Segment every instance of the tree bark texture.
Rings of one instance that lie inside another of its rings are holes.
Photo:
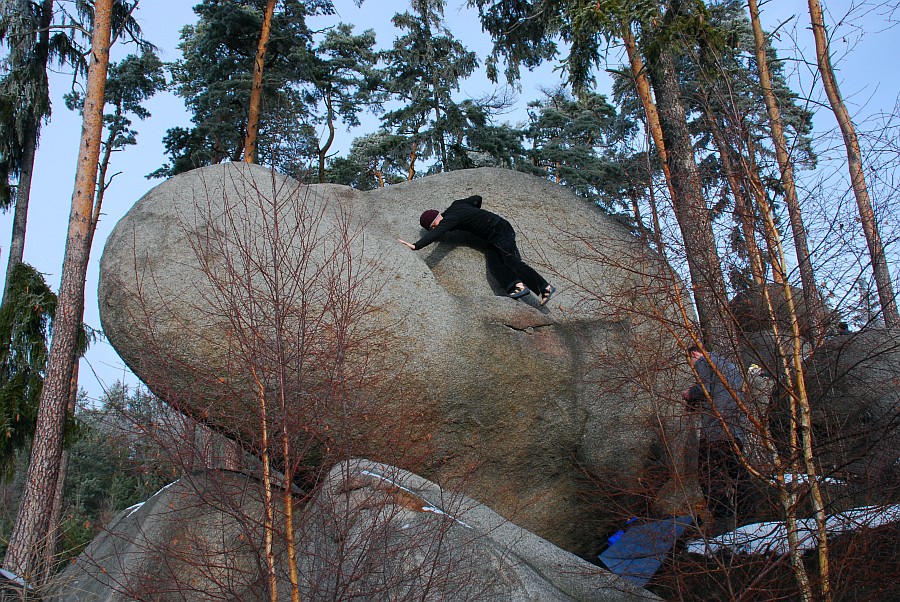
[[[62,533],[61,524],[64,493],[70,458],[70,451],[65,448],[61,457],[59,474],[54,496],[52,502],[52,510],[50,515],[49,532],[46,539],[47,549],[44,554],[49,561],[44,564],[41,581],[47,583],[54,573],[54,559],[58,552]],[[75,415],[78,393],[78,378],[79,368],[77,362],[73,368],[72,378],[70,382],[70,389],[67,410],[67,417]]]
[[[262,80],[265,58],[271,30],[271,23],[275,8],[276,0],[268,0],[264,16],[254,64],[254,74],[248,111],[248,121],[244,147],[244,163],[257,163],[257,148],[262,90]]]
[[[814,340],[820,340],[824,333],[824,310],[818,292],[817,284],[808,246],[807,234],[803,220],[793,174],[793,167],[785,136],[783,123],[773,88],[767,60],[765,37],[760,23],[758,6],[756,0],[748,0],[748,5],[754,37],[757,62],[761,89],[766,106],[782,182],[785,193],[785,203],[787,207],[801,279],[808,322],[812,330],[811,335]]]
[[[661,126],[658,111],[653,99],[650,84],[641,56],[637,49],[635,37],[633,32],[628,24],[622,24],[622,35],[638,96],[642,103],[647,121],[648,130],[656,148],[671,198],[675,198],[675,193]]]
[[[40,580],[42,564],[49,559],[41,558],[47,548],[43,545],[50,532],[51,501],[56,489],[62,456],[66,414],[75,359],[78,334],[83,316],[85,279],[90,250],[91,223],[103,123],[102,118],[111,39],[111,16],[113,0],[96,0],[91,47],[92,58],[88,72],[81,139],[54,328],[46,375],[40,399],[34,441],[21,504],[4,562],[7,569],[29,580]]]
[[[829,44],[820,0],[808,0],[808,4],[815,41],[817,60],[824,87],[831,106],[840,127],[846,148],[851,181],[868,247],[871,258],[873,272],[886,327],[900,327],[900,320],[891,278],[884,251],[883,245],[868,192],[862,161],[861,152],[854,125],[840,93],[830,60]]]
[[[650,77],[653,85],[674,192],[673,207],[682,235],[702,336],[707,347],[718,350],[731,349],[734,341],[733,328],[726,315],[727,295],[714,235],[710,213],[704,197],[700,175],[697,167],[673,59],[666,51],[662,51],[656,64],[651,66]]]

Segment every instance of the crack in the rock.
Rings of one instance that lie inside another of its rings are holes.
[[[530,333],[536,329],[550,327],[554,325],[553,323],[548,323],[535,325],[531,325],[523,327],[518,327],[511,324],[506,323],[502,323],[502,325],[508,328],[516,331]]]

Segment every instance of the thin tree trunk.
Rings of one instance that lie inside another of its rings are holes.
[[[726,288],[717,251],[710,213],[706,203],[696,162],[673,59],[669,53],[663,51],[650,73],[656,100],[674,192],[673,205],[682,235],[701,330],[707,347],[722,351],[732,349],[735,341],[733,327],[724,310],[727,303]]]
[[[807,318],[811,331],[812,339],[818,341],[824,334],[824,313],[810,256],[806,231],[798,198],[793,173],[793,165],[787,146],[781,115],[774,92],[768,65],[765,37],[760,22],[757,0],[748,0],[748,5],[754,37],[757,62],[761,89],[766,106],[782,182],[785,193],[785,199],[792,230],[805,301]]]
[[[802,341],[791,286],[784,277],[782,285],[790,322],[792,347],[788,353],[780,352],[785,364],[783,369],[788,387],[787,392],[791,407],[791,423],[790,444],[791,456],[797,459],[792,462],[793,484],[799,483],[797,463],[802,456],[804,473],[809,484],[812,502],[817,528],[817,539],[816,546],[819,564],[820,587],[823,600],[830,602],[831,596],[828,540],[824,502],[819,485],[812,444],[811,411],[805,383],[802,352]],[[786,515],[786,524],[793,570],[804,602],[811,602],[814,598],[811,584],[803,562],[798,533],[796,496],[788,494],[787,489],[781,489],[780,496]],[[773,262],[783,274],[787,270],[782,242],[767,204],[762,208],[769,236],[775,247],[772,251]],[[778,322],[766,290],[764,296],[771,316],[775,338],[780,348],[782,339],[779,333]],[[789,356],[791,363],[790,369],[786,361]],[[787,486],[780,482],[782,488]]]
[[[273,547],[274,539],[274,504],[272,496],[272,488],[271,465],[268,438],[268,417],[264,385],[257,375],[254,367],[250,365],[250,370],[258,389],[259,414],[263,472],[263,481],[265,510],[264,527],[264,540],[267,574],[267,582],[269,590],[269,597],[272,602],[278,602],[277,577],[275,567],[275,555]]]
[[[675,199],[675,191],[672,181],[672,177],[668,162],[667,154],[658,111],[652,96],[651,88],[643,62],[637,49],[634,35],[629,25],[623,24],[621,29],[624,42],[635,83],[637,93],[642,103],[647,121],[648,131],[657,149],[658,155],[671,199]]]
[[[5,304],[13,270],[23,260],[28,210],[37,139],[39,134],[39,125],[33,115],[29,119],[26,135],[25,145],[17,184],[15,206],[5,285],[2,298],[2,304]]]
[[[257,163],[257,143],[259,127],[259,117],[261,101],[263,68],[270,35],[272,17],[273,17],[276,0],[268,0],[261,29],[254,66],[254,74],[248,111],[248,123],[244,146],[244,163]]]
[[[23,260],[28,208],[30,200],[30,192],[38,139],[40,134],[40,118],[31,113],[26,128],[24,149],[17,185],[16,200],[5,284],[1,304],[5,302],[11,274],[14,267]],[[53,0],[42,0],[39,24],[40,28],[36,50],[41,64],[39,77],[46,77],[46,70],[49,58],[49,31],[52,20],[53,8]]]
[[[294,501],[292,488],[293,478],[293,459],[291,455],[290,436],[287,417],[287,404],[284,389],[284,378],[282,373],[281,378],[282,382],[280,394],[283,413],[282,424],[282,451],[285,465],[284,488],[283,498],[285,515],[285,536],[289,569],[289,578],[291,585],[291,602],[300,602],[299,575],[297,568],[297,557],[294,538]]]
[[[743,174],[748,182],[751,193],[760,211],[769,211],[769,202],[766,196],[765,188],[759,176],[760,171],[756,159],[755,145],[748,130],[742,133],[742,141],[746,150],[742,159],[744,163]],[[764,228],[767,249],[772,267],[772,279],[776,284],[781,285],[786,281],[786,276],[783,272],[781,265],[776,260],[773,250],[777,247],[776,243],[772,240],[773,232],[780,237],[780,232],[774,223],[772,229]]]
[[[42,564],[48,559],[40,557],[46,548],[41,544],[48,535],[51,508],[47,501],[53,497],[58,481],[71,379],[75,361],[77,341],[83,314],[85,280],[90,250],[90,231],[103,121],[102,116],[111,42],[111,15],[113,0],[96,0],[91,50],[92,58],[88,73],[80,147],[54,329],[45,379],[40,399],[33,447],[22,500],[4,562],[7,569],[29,580],[40,579]]]
[[[831,65],[828,38],[824,23],[823,12],[819,0],[808,0],[808,4],[815,41],[818,66],[826,93],[842,133],[846,149],[851,180],[872,263],[873,272],[886,327],[900,327],[900,319],[890,274],[878,226],[870,200],[864,172],[860,148],[854,125],[844,103]]]
[[[414,179],[415,173],[415,164],[417,157],[417,142],[412,142],[412,148],[409,155],[409,166],[407,176],[407,180],[410,181]]]
[[[318,183],[325,183],[326,175],[325,165],[327,154],[335,138],[334,114],[332,100],[330,95],[326,93],[325,100],[327,120],[327,124],[329,135],[327,139],[318,152]]]
[[[706,117],[712,133],[714,142],[719,151],[719,155],[725,175],[734,198],[734,213],[740,225],[742,233],[745,239],[745,246],[753,280],[755,285],[761,288],[765,285],[763,266],[756,240],[754,221],[745,192],[741,185],[738,169],[733,160],[734,150],[728,143],[725,136],[711,112],[707,104]]]
[[[104,149],[102,156],[99,161],[96,188],[96,195],[90,225],[88,247],[92,243],[99,220],[100,214],[105,196],[105,192],[111,183],[112,179],[116,174],[113,175],[108,182],[106,178],[112,154],[113,145],[115,140],[121,133],[121,128],[110,128],[105,143],[102,145]],[[121,113],[118,109],[116,117],[121,117]]]

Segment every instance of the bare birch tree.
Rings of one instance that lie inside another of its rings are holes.
[[[841,95],[831,62],[828,37],[824,22],[823,10],[819,0],[808,0],[809,9],[819,69],[828,99],[837,120],[845,143],[852,186],[871,259],[873,273],[885,323],[889,327],[900,327],[900,320],[889,269],[887,263],[877,221],[871,203],[863,167],[862,157],[859,143],[854,125]]]
[[[822,321],[824,313],[818,292],[815,274],[811,260],[806,231],[798,198],[794,177],[792,160],[789,153],[780,111],[774,92],[768,64],[765,37],[760,22],[757,0],[748,0],[748,5],[754,38],[760,86],[766,106],[784,193],[785,202],[787,206],[801,278],[808,317],[812,337],[816,340],[820,339],[824,332]]]

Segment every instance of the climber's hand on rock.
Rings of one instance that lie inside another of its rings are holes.
[[[412,250],[415,250],[415,246],[412,244],[408,242],[401,239],[398,239],[399,241],[400,242]]]

